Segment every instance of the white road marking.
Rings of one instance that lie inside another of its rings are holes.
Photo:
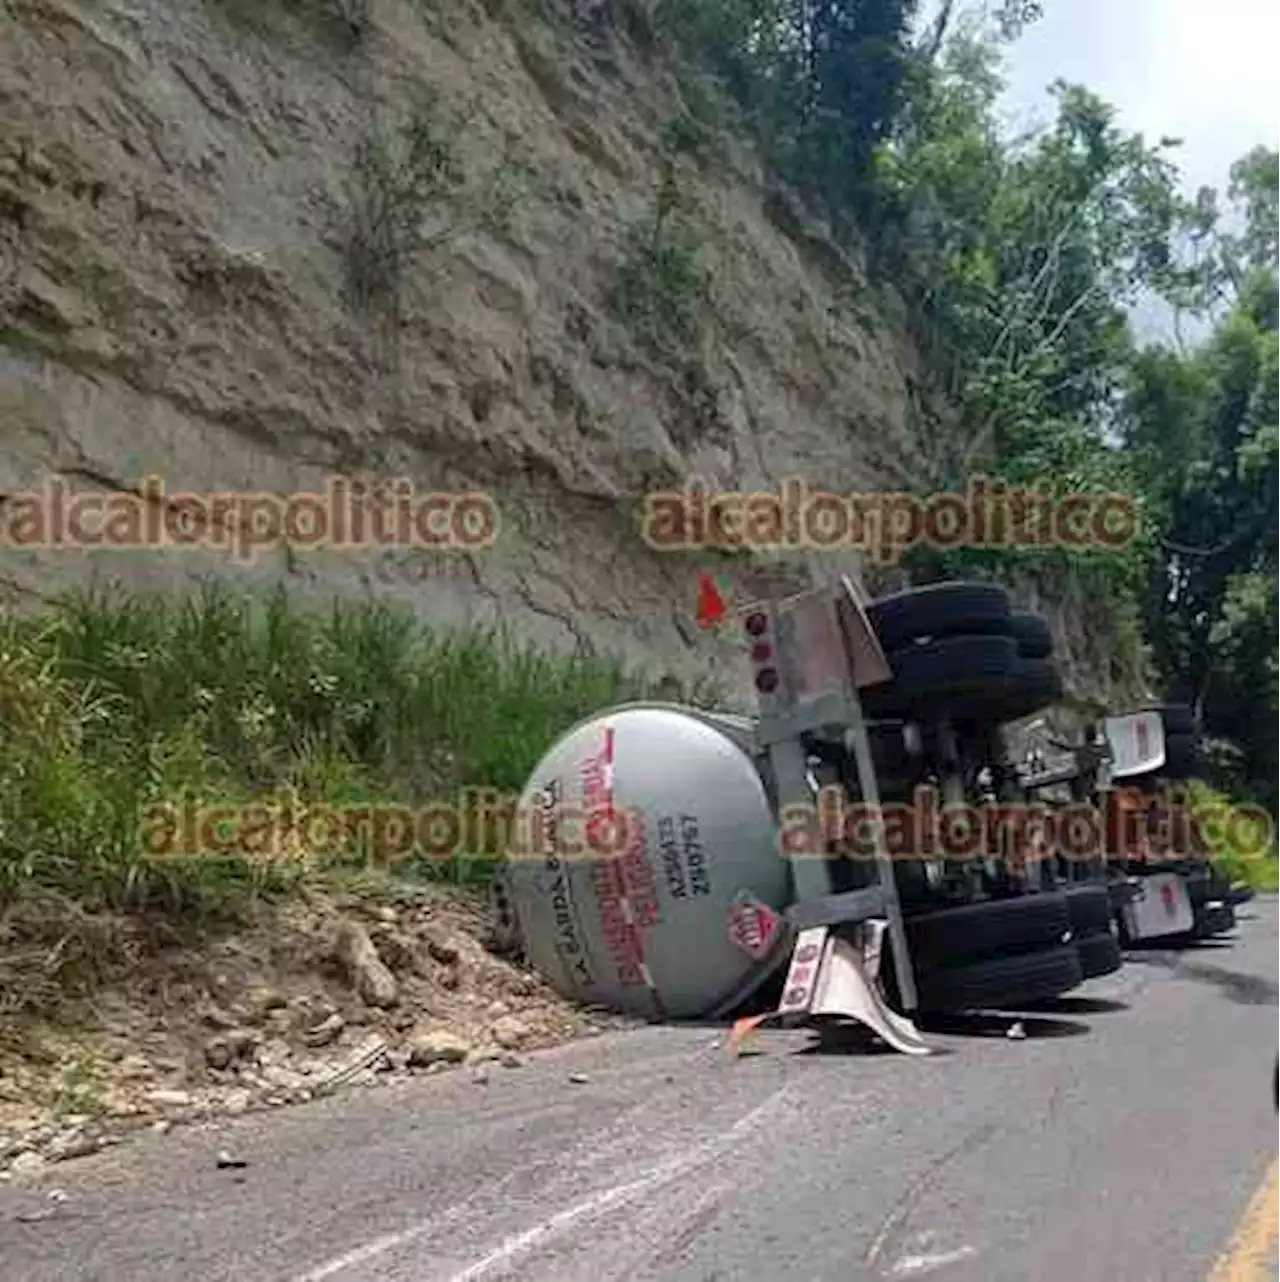
[[[762,1121],[781,1104],[792,1088],[787,1084],[735,1122],[729,1130],[662,1161],[639,1178],[600,1191],[507,1238],[478,1261],[450,1277],[449,1282],[472,1282],[494,1267],[563,1232],[578,1221],[661,1186],[716,1157]],[[441,1216],[378,1238],[334,1257],[296,1279],[295,1282],[322,1282],[440,1230],[446,1222],[458,1219],[461,1206]]]
[[[893,1265],[890,1271],[891,1276],[916,1275],[932,1271],[943,1266],[976,1255],[974,1247],[964,1246],[951,1251],[917,1255],[904,1256]]]
[[[787,1084],[742,1117],[724,1134],[698,1144],[693,1149],[667,1160],[639,1179],[594,1195],[507,1239],[491,1252],[461,1272],[451,1276],[448,1282],[474,1282],[495,1266],[523,1253],[539,1243],[553,1237],[583,1218],[667,1184],[718,1156],[746,1132],[759,1124],[764,1116],[775,1109],[792,1087]]]
[[[541,1242],[558,1234],[579,1220],[661,1185],[683,1172],[689,1164],[686,1160],[677,1159],[663,1167],[656,1168],[640,1179],[600,1192],[554,1215],[525,1231],[511,1236],[484,1257],[450,1278],[449,1282],[473,1282],[497,1265],[524,1253]]]

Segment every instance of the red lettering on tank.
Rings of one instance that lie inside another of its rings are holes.
[[[626,896],[630,900],[637,925],[643,929],[653,928],[660,920],[656,881],[648,856],[648,843],[645,825],[637,817],[630,826],[628,848],[621,861],[621,873]]]
[[[643,974],[644,952],[633,906],[628,899],[621,864],[613,860],[599,860],[592,865],[591,882],[600,913],[601,931],[607,949],[612,957],[619,982],[624,985],[638,985],[645,982]]]
[[[584,804],[588,812],[601,811],[611,815],[613,811],[613,729],[608,727],[605,732],[605,742],[601,752],[588,758],[583,764],[581,772]]]

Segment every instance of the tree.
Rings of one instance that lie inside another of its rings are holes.
[[[1208,246],[1199,266],[1208,287],[1202,295],[1205,311],[1229,303],[1204,346],[1188,355],[1155,345],[1136,358],[1123,418],[1123,435],[1139,466],[1162,529],[1163,557],[1152,567],[1146,601],[1147,630],[1167,691],[1200,707],[1208,730],[1241,746],[1244,759],[1240,774],[1254,795],[1275,800],[1276,760],[1276,608],[1277,526],[1280,521],[1277,445],[1280,416],[1280,294],[1277,287],[1277,154],[1258,148],[1232,166],[1229,202],[1239,231],[1222,227],[1216,196],[1197,202],[1214,215],[1201,236]]]
[[[857,214],[868,210],[871,166],[877,145],[893,128],[900,108],[910,57],[910,26],[917,0],[659,0],[655,19],[687,63],[717,78],[737,106],[771,164],[846,235],[851,234]]]

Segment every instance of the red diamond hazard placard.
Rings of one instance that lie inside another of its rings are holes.
[[[781,918],[765,904],[744,892],[739,896],[730,909],[729,936],[736,945],[749,955],[758,960],[767,956],[777,938]]]

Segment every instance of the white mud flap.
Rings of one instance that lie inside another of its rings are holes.
[[[881,919],[872,919],[849,929],[853,940],[835,936],[826,925],[805,929],[798,935],[780,1006],[775,1012],[738,1021],[729,1037],[729,1051],[736,1053],[745,1037],[765,1022],[772,1020],[813,1020],[820,1017],[835,1017],[860,1022],[893,1048],[905,1054],[924,1055],[932,1053],[912,1021],[888,1008],[877,987],[882,944],[888,923]]]
[[[1159,712],[1142,712],[1125,716],[1106,718],[1103,729],[1112,754],[1110,773],[1113,780],[1120,780],[1134,776],[1147,774],[1163,766],[1166,759],[1163,720]]]
[[[1134,897],[1123,909],[1126,928],[1131,939],[1138,940],[1189,933],[1195,926],[1194,913],[1184,879],[1176,873],[1165,873],[1135,878],[1138,890]]]

